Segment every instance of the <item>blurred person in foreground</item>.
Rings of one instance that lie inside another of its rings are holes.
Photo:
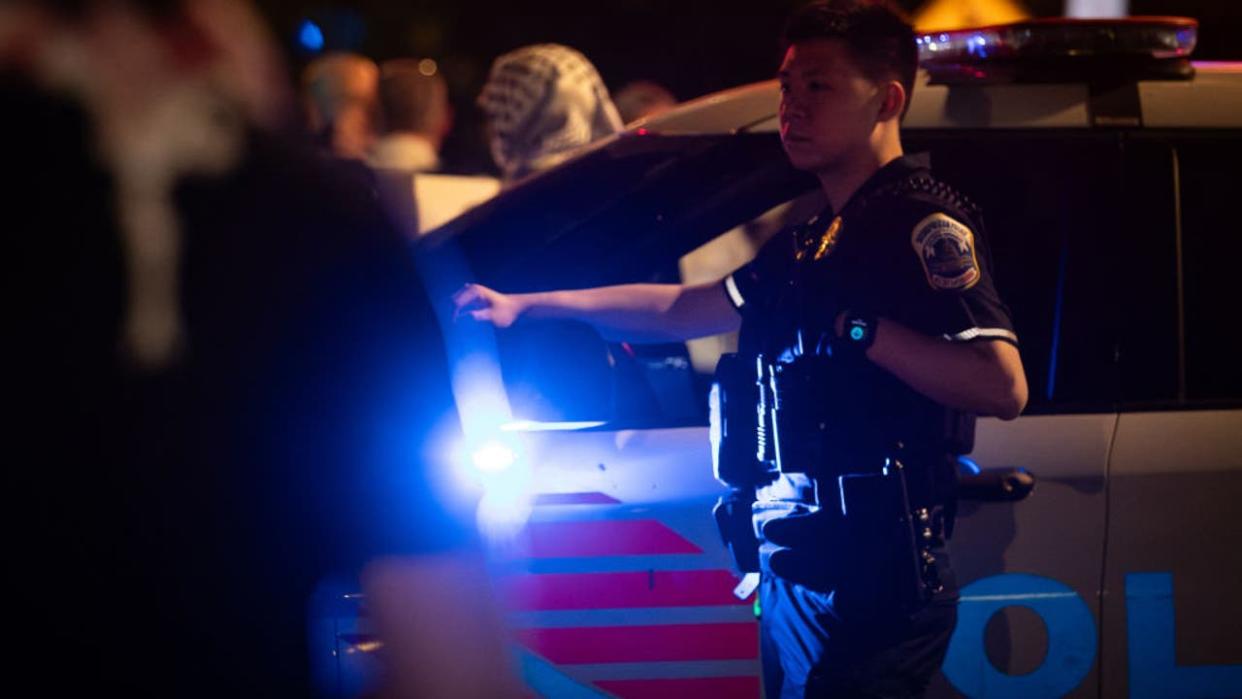
[[[307,126],[318,144],[327,152],[344,159],[365,160],[376,140],[377,128],[379,69],[373,61],[363,56],[351,53],[337,52],[317,58],[306,66],[302,74],[302,94]]]
[[[486,117],[490,151],[507,185],[532,173],[549,168],[573,156],[585,146],[622,130],[623,122],[597,70],[580,52],[559,44],[540,44],[523,47],[501,56],[494,61],[487,81],[478,98],[478,103]]]
[[[779,119],[782,145],[792,165],[817,177],[827,204],[818,215],[775,234],[751,261],[721,279],[697,284],[634,284],[590,289],[510,295],[470,284],[454,297],[460,315],[504,327],[526,319],[565,318],[588,322],[609,337],[639,341],[679,340],[739,329],[739,352],[717,366],[717,476],[735,489],[716,509],[740,571],[757,575],[765,693],[768,697],[920,697],[943,660],[956,623],[958,591],[946,543],[954,517],[957,457],[972,451],[975,416],[1017,417],[1025,406],[1028,390],[1011,318],[993,283],[981,213],[969,200],[932,176],[927,157],[903,153],[900,124],[911,96],[918,62],[913,29],[888,3],[877,0],[825,0],[797,10],[785,29]],[[723,413],[743,428],[721,431]]]
[[[414,172],[427,172],[439,169],[439,154],[443,141],[452,127],[452,115],[446,83],[433,60],[397,59],[384,62],[380,67],[379,100],[382,133],[372,149],[368,162],[374,167]]]
[[[383,697],[512,695],[502,636],[471,531],[436,492],[436,454],[458,429],[436,320],[404,246],[370,196],[277,133],[291,111],[279,61],[250,7],[237,0],[11,3],[0,8],[0,133],[8,167],[21,175],[7,193],[4,222],[18,253],[11,325],[10,403],[20,412],[11,446],[10,573],[22,591],[11,620],[22,636],[10,680],[42,696],[279,697],[335,692],[335,637],[310,642],[315,608],[363,585],[370,626],[384,646]]]
[[[627,84],[617,91],[614,100],[624,123],[628,125],[639,120],[661,114],[677,105],[677,99],[668,89],[653,81],[639,80]]]

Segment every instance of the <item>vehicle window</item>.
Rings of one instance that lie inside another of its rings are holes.
[[[1120,148],[1115,138],[1092,133],[976,132],[919,132],[906,137],[907,151],[929,150],[934,172],[983,208],[997,288],[1010,307],[1020,342],[1030,390],[1028,413],[1112,410],[1117,398],[1118,370],[1114,313],[1117,269],[1110,259],[1110,239],[1121,225],[1113,218],[1122,201]]]
[[[502,364],[515,414],[534,420],[608,421],[615,426],[665,427],[707,424],[707,398],[715,365],[722,353],[736,351],[736,333],[718,335],[685,343],[636,344],[604,342],[590,327],[575,323],[538,323],[508,330],[501,334]],[[712,239],[681,257],[677,269],[652,269],[646,281],[700,283],[721,278],[749,261],[765,241],[790,222],[804,219],[823,206],[823,196],[817,190],[778,205],[763,214]]]
[[[1238,297],[1231,261],[1242,253],[1237,223],[1231,222],[1226,210],[1242,183],[1242,176],[1230,169],[1231,158],[1242,155],[1242,133],[1130,132],[1123,142],[1125,205],[1117,210],[1122,227],[1114,245],[1120,295],[1118,349],[1122,404],[1129,409],[1189,409],[1242,401],[1242,372],[1234,358],[1240,340],[1238,329],[1229,319],[1228,301]]]
[[[826,201],[822,191],[817,188],[792,200],[778,205],[760,216],[717,237],[681,257],[679,264],[681,282],[689,284],[706,283],[721,279],[750,261],[767,241],[783,228],[806,220],[824,208]],[[710,378],[722,353],[736,352],[738,333],[729,333],[690,341],[687,345],[692,364],[705,397]]]
[[[1242,236],[1224,210],[1242,184],[1228,166],[1241,156],[1238,133],[1199,134],[1098,131],[924,131],[906,135],[907,151],[930,151],[935,172],[983,207],[998,288],[1013,312],[1030,386],[1029,414],[1208,405],[1242,399],[1242,373],[1231,355],[1242,345],[1227,302],[1238,297],[1232,267],[1242,256]],[[569,323],[534,323],[501,333],[502,362],[515,411],[522,418],[542,420],[600,420],[637,426],[703,424],[706,391],[714,359],[733,347],[725,336],[688,348],[680,344],[643,346],[607,343],[586,326]],[[763,241],[762,226],[756,232],[738,228],[682,258],[680,275],[693,281],[707,273],[718,276],[737,266]],[[646,281],[671,281],[679,271],[666,264],[646,271]],[[1177,212],[1180,205],[1183,310],[1179,305]]]
[[[813,188],[816,180],[789,167],[775,133],[736,135],[627,137],[538,177],[466,215],[440,232],[424,247],[457,246],[480,282],[510,292],[581,288],[637,282],[671,282],[679,279],[678,260],[685,253],[733,226]],[[605,421],[618,428],[706,424],[706,384],[692,369],[686,345],[633,345],[606,342],[586,325],[563,322],[526,322],[497,334],[502,370],[515,416],[530,420]]]
[[[1179,165],[1182,223],[1182,250],[1185,309],[1185,399],[1193,404],[1222,402],[1235,405],[1242,401],[1242,365],[1236,356],[1242,345],[1242,334],[1239,330],[1237,302],[1242,298],[1237,270],[1242,258],[1242,229],[1236,203],[1238,195],[1242,190],[1242,173],[1235,167],[1242,155],[1242,131],[1194,138],[1181,138],[1174,142]]]
[[[1114,213],[1117,223],[1111,255],[1119,299],[1116,315],[1119,325],[1118,354],[1121,403],[1126,410],[1168,407],[1177,395],[1178,340],[1176,214],[1171,150],[1163,139],[1136,132],[1124,139],[1122,147],[1123,168],[1120,174],[1125,197]]]

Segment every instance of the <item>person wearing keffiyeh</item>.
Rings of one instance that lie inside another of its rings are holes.
[[[597,70],[580,52],[559,44],[541,44],[523,47],[501,56],[494,61],[487,81],[477,101],[487,118],[491,154],[507,183],[564,161],[585,145],[618,132],[623,128],[622,120]]]

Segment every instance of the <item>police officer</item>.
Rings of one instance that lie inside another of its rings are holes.
[[[926,159],[903,155],[899,126],[913,88],[917,57],[912,28],[886,4],[869,0],[830,0],[801,9],[787,25],[781,80],[781,140],[793,165],[818,177],[829,206],[817,216],[772,238],[753,261],[714,285],[626,285],[586,290],[509,295],[471,284],[456,295],[457,313],[505,327],[522,318],[572,318],[592,323],[607,336],[635,341],[669,341],[741,329],[739,365],[760,400],[751,466],[724,474],[735,485],[754,489],[754,530],[758,537],[765,681],[769,696],[920,696],[943,658],[956,618],[956,588],[943,541],[952,518],[953,456],[969,451],[975,414],[1014,419],[1025,405],[1027,389],[1012,323],[992,284],[980,213],[968,200],[931,176]]]

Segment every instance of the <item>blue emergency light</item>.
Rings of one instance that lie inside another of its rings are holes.
[[[300,25],[297,34],[298,42],[302,48],[309,52],[316,53],[324,49],[325,43],[325,38],[321,28],[316,23],[309,19],[305,19]]]

